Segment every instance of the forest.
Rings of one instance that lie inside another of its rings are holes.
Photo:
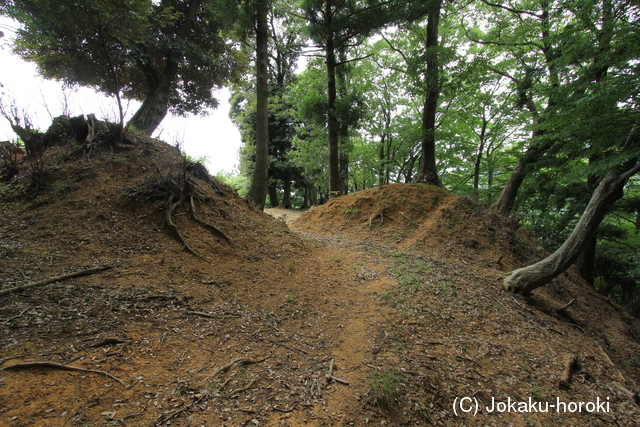
[[[258,207],[277,206],[306,209],[345,194],[393,183],[427,183],[479,201],[502,215],[516,218],[551,255],[545,264],[531,270],[513,272],[508,287],[522,294],[544,284],[575,262],[586,281],[640,315],[640,79],[640,5],[634,0],[399,1],[395,0],[93,0],[87,1],[1,0],[0,13],[20,22],[14,53],[37,64],[41,75],[70,84],[88,86],[113,97],[119,109],[121,135],[127,128],[151,135],[169,111],[179,114],[201,114],[218,105],[212,90],[225,86],[233,88],[231,117],[242,133],[240,175],[221,177]],[[122,99],[138,99],[142,106],[125,122]],[[4,116],[19,125],[19,119],[5,106]]]

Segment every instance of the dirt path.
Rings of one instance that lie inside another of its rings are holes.
[[[3,336],[11,338],[2,357],[22,356],[12,362],[48,360],[87,369],[106,370],[125,382],[125,387],[99,375],[43,368],[3,372],[0,388],[0,402],[5,409],[0,416],[10,426],[30,425],[31,420],[44,421],[44,425],[101,426],[110,423],[125,425],[196,425],[335,426],[357,421],[366,402],[374,355],[382,355],[380,340],[389,334],[393,310],[382,304],[379,295],[394,284],[387,274],[387,262],[379,251],[348,241],[301,234],[299,238],[305,249],[297,256],[281,257],[250,252],[246,262],[218,264],[214,269],[191,263],[195,258],[183,253],[166,253],[161,259],[142,255],[100,276],[72,280],[25,292],[26,298],[14,299],[13,316],[4,326],[12,329]],[[333,359],[333,376],[339,379],[326,378]]]
[[[276,218],[284,221],[288,223],[295,220],[302,215],[305,211],[294,209],[272,208],[268,208],[264,210],[264,212]]]

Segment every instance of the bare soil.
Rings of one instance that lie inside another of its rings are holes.
[[[194,201],[198,216],[220,232],[195,220],[187,202],[179,206],[171,218],[194,253],[187,252],[165,220],[167,197],[186,166],[176,150],[162,142],[131,136],[133,144],[113,150],[104,147],[69,159],[72,148],[63,142],[46,152],[45,186],[36,196],[30,190],[29,163],[24,159],[18,176],[1,187],[0,278],[3,289],[98,265],[112,266],[108,271],[0,295],[0,426],[364,426],[465,426],[472,425],[519,426],[638,426],[640,415],[636,391],[640,388],[640,323],[623,308],[589,288],[573,269],[526,299],[504,291],[501,282],[505,272],[545,255],[516,224],[473,202],[429,186],[413,184],[386,186],[341,197],[315,208],[288,224],[292,212],[275,212],[276,219],[253,208],[222,183],[194,180],[200,189]],[[607,401],[607,412],[489,412],[492,402],[529,401],[538,403]],[[479,413],[454,413],[454,401],[467,396],[479,403]],[[44,361],[85,369],[81,371],[15,364]]]

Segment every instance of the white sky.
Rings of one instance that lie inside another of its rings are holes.
[[[6,107],[14,103],[22,110],[26,111],[37,129],[45,131],[53,118],[62,114],[64,102],[64,93],[68,94],[68,104],[70,113],[74,115],[95,113],[98,118],[115,121],[117,116],[117,105],[115,99],[103,96],[87,88],[69,89],[64,90],[59,82],[43,79],[38,76],[35,65],[24,61],[11,53],[12,33],[10,29],[16,26],[5,18],[0,18],[0,29],[6,34],[0,41],[0,80],[2,96],[0,100]],[[181,141],[184,152],[195,158],[206,157],[209,172],[214,175],[222,171],[229,173],[234,171],[238,164],[238,150],[241,144],[239,132],[228,117],[230,92],[224,88],[215,95],[220,101],[219,107],[206,117],[193,116],[183,117],[167,116],[156,131],[155,136],[171,144]],[[12,140],[16,138],[7,120],[0,116],[0,140]],[[127,118],[132,116],[139,104],[132,101],[127,110]]]

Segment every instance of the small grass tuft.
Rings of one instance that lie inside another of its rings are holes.
[[[401,396],[405,385],[403,377],[397,370],[391,369],[386,369],[388,370],[374,372],[370,379],[369,383],[371,390],[371,396],[374,405],[384,409],[389,409],[398,405]]]

